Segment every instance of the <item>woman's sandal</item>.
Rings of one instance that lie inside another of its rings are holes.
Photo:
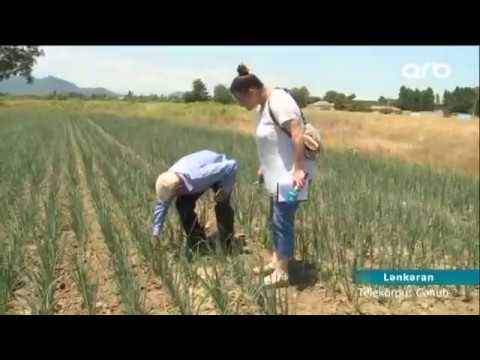
[[[271,275],[264,278],[264,282],[265,286],[269,287],[278,288],[288,287],[289,283],[289,280],[288,273],[283,271],[274,271]]]
[[[275,269],[276,268],[274,263],[271,262],[264,266],[257,266],[252,269],[253,273],[256,275],[267,275],[272,273]]]

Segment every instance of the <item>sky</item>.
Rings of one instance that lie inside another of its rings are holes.
[[[136,95],[163,94],[190,90],[194,79],[201,78],[211,93],[216,84],[222,83],[228,86],[236,75],[237,64],[244,62],[267,86],[295,87],[306,86],[312,95],[323,96],[328,89],[355,95],[357,99],[376,100],[380,96],[397,99],[400,86],[423,89],[431,86],[435,93],[442,95],[445,89],[452,90],[457,86],[479,86],[479,46],[44,46],[45,56],[39,58],[33,72],[34,77],[55,76],[74,83],[81,87],[103,87],[124,95],[131,89]]]

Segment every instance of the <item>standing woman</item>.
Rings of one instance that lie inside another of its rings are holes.
[[[306,173],[310,182],[313,177],[315,165],[314,161],[305,159],[303,135],[304,127],[301,111],[296,102],[287,92],[282,89],[266,87],[256,75],[250,73],[247,67],[242,64],[237,67],[238,76],[232,81],[230,90],[241,106],[249,110],[256,109],[257,113],[256,142],[260,166],[259,175],[263,177],[266,190],[270,194],[271,208],[270,216],[274,250],[270,264],[253,270],[259,274],[270,275],[265,277],[265,284],[274,287],[283,287],[288,286],[288,264],[294,255],[294,244],[295,234],[294,230],[295,216],[299,202],[279,202],[276,198],[278,183],[286,178],[292,181],[292,186],[296,185],[302,188],[306,185]],[[290,133],[291,137],[286,134],[285,129]]]

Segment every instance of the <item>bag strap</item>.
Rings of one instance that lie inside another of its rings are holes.
[[[285,128],[281,126],[273,113],[273,112],[270,106],[270,102],[268,100],[268,107],[270,116],[277,127],[281,129],[290,139],[291,137],[291,133]]]
[[[270,105],[270,100],[268,100],[267,103],[270,116],[277,127],[279,127],[290,139],[291,137],[291,133],[286,129],[280,125],[273,112]],[[297,104],[301,114],[302,120],[305,126],[307,122],[301,109]],[[280,89],[284,91],[288,94],[293,97],[288,89],[284,88],[277,87],[273,89]]]
[[[291,96],[294,100],[301,114],[302,119],[304,124],[306,125],[307,123],[307,121],[305,117],[303,112],[295,99],[289,89],[286,88],[276,87],[273,89],[280,89],[284,91]]]

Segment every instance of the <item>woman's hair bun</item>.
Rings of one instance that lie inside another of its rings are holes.
[[[237,68],[238,75],[240,76],[244,76],[249,74],[250,72],[248,67],[244,64],[240,64]]]

